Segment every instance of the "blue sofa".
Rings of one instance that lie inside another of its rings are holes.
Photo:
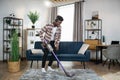
[[[78,61],[83,62],[84,69],[85,67],[85,62],[91,61],[90,60],[90,51],[88,50],[84,53],[86,54],[78,54],[78,52],[83,43],[84,42],[60,42],[59,51],[56,52],[56,54],[60,61]],[[30,49],[26,51],[26,57],[28,61],[32,61],[31,64],[31,68],[32,66],[33,61],[41,61],[42,60],[42,56],[44,55],[40,54],[33,54],[31,50],[32,49]],[[42,49],[41,43],[43,42],[38,41],[36,42],[35,43],[34,48],[37,49]],[[48,56],[52,55],[50,54],[50,52]],[[49,58],[48,59],[49,61]]]

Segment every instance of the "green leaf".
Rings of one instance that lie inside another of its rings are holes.
[[[19,40],[17,32],[14,28],[11,32],[12,36],[11,37],[11,50],[10,57],[10,61],[19,61],[19,57],[20,59],[19,54]]]
[[[39,18],[39,13],[38,15],[37,11],[33,12],[30,11],[28,15],[27,15],[33,24],[37,23],[36,22]]]

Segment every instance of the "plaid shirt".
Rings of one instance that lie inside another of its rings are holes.
[[[52,24],[47,24],[47,25],[42,28],[41,27],[40,33],[40,37],[42,42],[44,42],[45,39],[48,43],[51,41],[52,34],[52,32],[54,25]],[[59,27],[57,27],[54,38],[55,43],[53,44],[55,45],[59,45],[59,43],[61,35],[61,26]]]

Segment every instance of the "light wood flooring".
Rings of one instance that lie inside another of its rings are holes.
[[[1,60],[0,65],[0,80],[19,80],[19,78],[26,70],[30,68],[30,62],[29,62],[25,60],[21,61],[21,70],[19,72],[13,73],[8,72],[7,65],[7,63],[6,62],[2,62]],[[92,61],[87,63],[86,64],[86,69],[91,69],[95,71],[99,76],[103,77],[104,75],[118,73],[116,72],[120,72],[120,66],[117,64],[114,65],[116,66],[111,65],[111,69],[109,71],[108,66],[108,65],[107,63],[104,67],[102,64],[97,64],[97,65]],[[71,68],[76,69],[83,69],[83,67],[80,62],[73,62],[73,66],[71,66]],[[39,66],[36,65],[36,62],[33,63],[33,68],[42,68],[40,67],[41,61],[39,61]],[[56,65],[51,66],[54,68],[56,68]],[[67,68],[66,66],[65,68]]]

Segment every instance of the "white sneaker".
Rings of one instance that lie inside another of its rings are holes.
[[[49,65],[47,70],[50,71],[54,71],[54,69],[52,69]]]
[[[45,73],[46,72],[45,68],[41,68],[43,69],[41,71]]]

